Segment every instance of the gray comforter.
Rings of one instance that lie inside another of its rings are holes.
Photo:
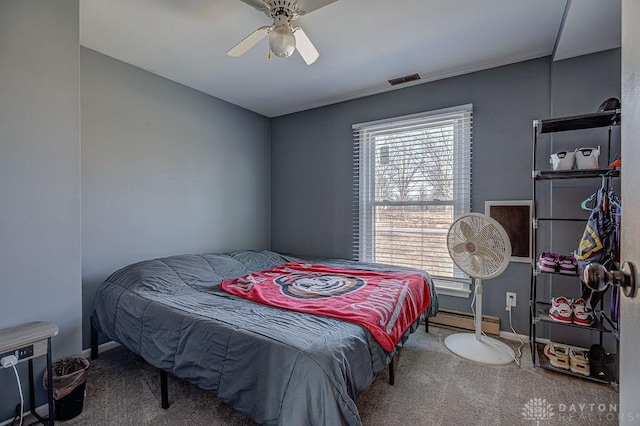
[[[98,291],[94,302],[93,326],[111,339],[121,343],[153,365],[214,393],[220,398],[259,423],[283,425],[360,425],[361,421],[354,401],[372,382],[375,376],[390,360],[390,355],[383,351],[364,327],[335,319],[284,310],[259,304],[236,297],[219,290],[219,283],[224,279],[231,279],[250,273],[272,268],[292,259],[268,251],[260,252],[242,251],[226,254],[184,255],[141,262],[124,268],[111,275]],[[344,261],[333,260],[316,262],[334,266],[384,270],[400,270],[392,267]],[[437,296],[430,277],[421,270],[431,288],[432,302],[427,314],[433,315],[437,310]]]

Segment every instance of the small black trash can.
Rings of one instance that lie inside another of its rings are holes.
[[[90,365],[88,359],[81,357],[67,357],[54,362],[52,365],[52,370],[55,420],[62,421],[71,419],[77,416],[82,412],[86,389],[87,371]],[[43,377],[43,384],[46,390],[48,387],[46,370]]]

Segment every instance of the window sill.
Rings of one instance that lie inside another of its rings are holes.
[[[445,280],[434,279],[434,281],[438,295],[450,296],[464,298],[469,298],[471,292],[469,283],[462,283],[443,281]]]

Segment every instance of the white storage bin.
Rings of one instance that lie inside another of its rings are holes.
[[[571,170],[573,167],[576,152],[572,151],[561,151],[556,153],[555,153],[550,156],[550,162],[552,165],[552,170]]]
[[[598,160],[600,152],[600,147],[596,148],[580,148],[576,150],[575,155],[577,167],[579,169],[596,169],[600,166]]]

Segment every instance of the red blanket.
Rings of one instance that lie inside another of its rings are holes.
[[[270,270],[247,275],[233,280],[226,280],[221,283],[221,288],[230,293],[257,302],[286,309],[336,318],[356,323],[366,327],[385,351],[391,352],[402,336],[411,325],[430,304],[430,296],[428,284],[420,274],[389,273],[335,268],[324,266],[295,262],[285,264]]]

